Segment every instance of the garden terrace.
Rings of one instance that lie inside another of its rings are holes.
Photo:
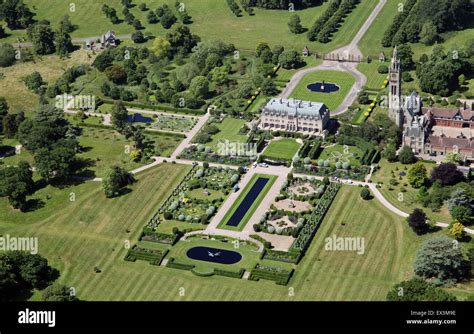
[[[264,151],[262,155],[264,159],[274,161],[282,161],[290,164],[293,158],[300,148],[300,144],[294,139],[288,138],[281,138],[279,139],[273,139],[268,146]]]

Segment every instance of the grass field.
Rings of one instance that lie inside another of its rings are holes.
[[[404,212],[411,213],[414,208],[421,208],[427,215],[430,220],[440,222],[451,223],[451,217],[446,206],[443,206],[439,212],[435,212],[428,208],[424,208],[416,200],[418,189],[413,188],[408,182],[407,176],[403,176],[401,180],[399,178],[398,173],[403,172],[407,173],[411,165],[403,165],[399,162],[389,163],[386,159],[382,159],[379,163],[381,168],[374,173],[371,181],[384,184],[380,190],[384,197],[393,205]],[[395,172],[395,178],[400,183],[394,187],[390,185],[389,180],[392,179],[391,171]],[[430,171],[436,164],[424,163],[429,175]],[[400,191],[403,187],[407,191],[405,192]],[[405,170],[405,166],[407,166],[407,170]],[[391,187],[394,190],[390,190]]]
[[[383,64],[387,66],[391,66],[388,62],[382,63],[377,60],[370,63],[361,63],[357,65],[357,69],[366,76],[367,80],[366,85],[368,89],[373,90],[381,90],[382,85],[386,79],[388,74],[380,74],[377,70],[379,66]]]
[[[248,136],[239,134],[239,131],[246,122],[245,120],[235,118],[227,117],[220,123],[215,123],[220,132],[212,136],[212,141],[205,145],[211,147],[214,151],[218,151],[218,144],[227,140],[231,143],[245,143]]]
[[[4,199],[0,199],[0,234],[37,236],[39,240],[39,253],[45,255],[53,266],[61,270],[60,282],[76,287],[79,298],[87,300],[219,300],[223,301],[268,300],[272,301],[311,300],[383,300],[389,288],[396,282],[412,275],[411,267],[414,253],[424,237],[416,237],[400,219],[387,211],[376,201],[361,201],[358,187],[342,187],[306,255],[298,266],[294,278],[289,282],[295,293],[294,297],[288,296],[288,287],[279,286],[269,281],[254,282],[223,277],[198,277],[188,272],[153,266],[141,261],[134,263],[122,261],[125,255],[124,240],[136,240],[144,224],[189,168],[181,165],[162,165],[137,176],[138,180],[131,193],[116,199],[106,200],[99,184],[90,182],[74,188],[77,196],[77,202],[69,202],[68,195],[71,189],[55,190],[57,198],[43,209],[24,215],[10,209]],[[362,236],[367,238],[365,255],[324,251],[324,239],[334,234],[344,236]],[[458,295],[464,295],[473,290],[472,284],[460,286],[452,290]],[[179,287],[185,287],[185,296],[179,296]],[[96,265],[103,271],[97,275],[93,270]]]
[[[317,71],[304,76],[292,93],[290,97],[293,98],[302,99],[307,101],[322,102],[328,107],[330,111],[335,110],[342,102],[355,82],[354,77],[348,73],[336,71]],[[327,83],[333,83],[340,86],[340,90],[336,92],[330,93],[312,92],[307,87],[309,84],[323,81],[323,80]]]
[[[268,192],[277,178],[277,177],[273,175],[255,174],[243,189],[241,190],[239,195],[233,204],[227,212],[220,223],[219,222],[218,228],[222,229],[233,230],[241,231],[245,226]],[[246,213],[237,226],[230,226],[226,225],[228,221],[232,216],[244,199],[255,183],[259,178],[268,178],[269,180],[263,188],[253,203],[248,209]]]
[[[225,1],[205,0],[188,0],[185,4],[188,12],[192,19],[191,30],[205,40],[211,40],[220,39],[233,44],[241,51],[254,51],[259,42],[266,42],[272,45],[280,44],[288,48],[294,48],[301,51],[305,45],[319,52],[326,52],[348,44],[376,5],[376,1],[364,0],[347,16],[339,30],[335,33],[331,42],[324,44],[317,42],[308,42],[305,32],[297,35],[290,33],[287,24],[292,13],[287,10],[264,10],[256,8],[254,16],[244,15],[238,18],[230,10]],[[70,15],[71,21],[79,26],[77,30],[71,34],[73,38],[97,37],[109,30],[113,30],[120,35],[127,35],[133,33],[133,28],[124,22],[114,25],[107,19],[101,10],[101,3],[88,0],[75,0],[75,12],[70,11],[69,3],[59,0],[25,0],[31,9],[37,13],[36,19],[49,19],[55,29],[62,17],[66,14]],[[318,17],[326,10],[328,5],[326,1],[323,5],[298,11],[303,27],[309,28]],[[145,27],[145,32],[149,32],[156,36],[164,36],[166,32],[159,23],[151,25],[147,23],[146,16],[148,12],[141,12],[137,6],[130,10],[142,23]],[[149,8],[155,9],[163,3],[168,3],[173,9],[175,0],[149,0],[145,2]],[[117,10],[119,18],[123,19],[122,8],[119,0],[110,0],[106,3]],[[24,31],[6,31],[12,35],[3,40],[10,42],[15,41],[16,37],[26,35]]]
[[[291,161],[294,156],[298,151],[300,147],[300,145],[297,141],[293,139],[286,138],[282,139],[272,140],[268,147],[264,150],[263,155],[265,157],[274,160],[282,160]]]
[[[1,68],[0,72],[4,74],[4,78],[0,80],[0,88],[1,96],[5,97],[10,107],[10,112],[24,111],[26,115],[31,115],[34,108],[36,108],[39,102],[38,96],[27,88],[22,79],[26,76],[36,71],[40,73],[44,81],[48,83],[52,83],[61,76],[66,68],[76,64],[90,64],[92,60],[87,57],[86,51],[79,51],[71,54],[70,58],[61,60],[56,55],[42,57],[32,62],[18,63],[10,67],[5,68]]]

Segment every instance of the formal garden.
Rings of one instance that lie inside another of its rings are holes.
[[[322,197],[327,187],[324,183],[313,178],[294,178],[290,177],[285,181],[279,194],[275,199],[270,208],[260,219],[259,223],[254,225],[254,231],[272,234],[291,236],[295,239],[312,215],[314,208],[318,206],[319,199]]]
[[[294,171],[297,173],[301,173],[313,175],[322,176],[345,178],[356,180],[364,180],[365,176],[370,172],[370,165],[379,159],[380,155],[376,147],[361,140],[347,140],[347,144],[343,144],[343,137],[340,144],[323,144],[320,139],[306,141],[293,161]]]
[[[179,115],[155,115],[153,118],[153,123],[151,124],[151,128],[159,130],[178,132],[188,132],[195,126],[197,122],[196,118]]]

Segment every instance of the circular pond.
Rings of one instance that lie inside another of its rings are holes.
[[[242,255],[235,251],[226,250],[220,249],[201,246],[198,246],[191,248],[187,251],[186,255],[193,260],[197,260],[217,263],[226,264],[233,264],[238,262],[242,259]]]
[[[327,83],[323,82],[316,82],[308,85],[307,88],[308,89],[313,92],[332,93],[340,90],[340,87],[336,84],[331,83]]]

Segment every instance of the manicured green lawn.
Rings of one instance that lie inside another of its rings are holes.
[[[291,161],[294,156],[298,151],[301,145],[294,139],[285,138],[283,139],[278,139],[272,140],[268,146],[263,153],[264,157],[274,160],[282,160]]]
[[[276,181],[277,177],[273,175],[255,174],[247,184],[244,189],[240,190],[240,194],[229,210],[225,215],[220,223],[219,222],[218,228],[222,229],[233,230],[241,231],[245,226],[252,216],[255,211],[263,200],[275,181]],[[268,178],[269,180],[261,191],[260,193],[237,226],[230,226],[226,225],[228,221],[232,216],[244,199],[255,183],[259,178]]]
[[[202,199],[211,200],[211,201],[215,199],[224,198],[226,195],[222,193],[222,192],[218,190],[208,189],[208,195],[205,195],[202,188],[199,188],[188,191],[186,194],[187,197],[190,197],[194,199]]]
[[[218,276],[208,277],[199,277],[189,272],[154,266],[142,261],[134,263],[123,261],[125,255],[124,240],[136,241],[143,226],[188,170],[188,166],[166,164],[137,175],[138,182],[132,186],[132,192],[116,199],[106,199],[99,183],[91,182],[67,189],[48,188],[47,192],[52,196],[43,208],[33,212],[22,214],[9,208],[6,199],[0,199],[0,234],[35,236],[39,238],[39,253],[47,257],[50,264],[61,271],[60,283],[75,287],[79,298],[86,300],[132,301],[137,300],[171,301],[214,300],[224,301],[359,300],[384,300],[387,292],[394,283],[411,277],[413,257],[420,243],[431,236],[417,237],[400,218],[392,214],[374,200],[364,201],[360,199],[358,187],[342,187],[306,254],[298,266],[289,286],[294,287],[295,295],[289,297],[288,288],[265,280],[257,282]],[[343,236],[366,236],[364,256],[346,252],[328,252],[324,250],[325,238],[334,235]],[[452,290],[455,294],[464,296],[474,291],[473,283],[460,285]],[[70,191],[76,192],[76,202],[69,202]],[[185,287],[185,296],[180,296],[179,287]],[[103,271],[98,274],[93,271],[96,265]],[[275,262],[271,265],[285,267],[284,263]]]
[[[330,111],[334,111],[342,102],[355,82],[354,77],[348,73],[336,71],[318,71],[306,75],[302,79],[292,93],[290,97],[315,102],[322,102],[328,107]],[[322,82],[323,80],[327,83],[333,83],[339,85],[340,90],[330,93],[312,92],[306,87],[310,84],[317,82]]]
[[[94,164],[90,169],[95,172],[96,177],[100,177],[104,176],[107,169],[116,164],[120,165],[128,170],[132,170],[141,166],[143,164],[130,160],[129,152],[133,146],[133,142],[127,139],[122,135],[111,129],[83,127],[83,132],[79,139],[80,144],[84,147],[84,153],[80,154],[80,157],[91,160]],[[180,142],[182,138],[147,132],[145,136],[149,139],[154,141],[156,146],[160,148],[162,156],[169,156],[174,150]]]
[[[360,167],[360,162],[359,160],[362,156],[362,151],[358,148],[354,146],[341,145],[337,144],[326,148],[324,148],[317,160],[323,159],[321,160],[329,160],[331,166],[336,166],[334,165],[338,162],[344,163],[345,162],[349,162],[351,167]]]
[[[384,82],[387,78],[388,74],[382,74],[378,73],[378,67],[381,65],[386,65],[388,68],[391,64],[387,62],[380,62],[377,60],[375,60],[369,64],[367,63],[361,63],[357,65],[357,69],[366,76],[367,80],[366,85],[368,89],[375,90],[380,90]]]
[[[192,223],[183,221],[175,220],[165,220],[157,226],[157,231],[163,233],[167,233],[169,234],[173,232],[173,228],[176,227],[181,231],[186,230],[184,229],[202,230],[206,228],[206,225],[204,225],[199,223],[193,222]],[[148,244],[152,244],[154,243],[148,242]]]
[[[416,208],[420,208],[427,214],[428,218],[434,221],[449,223],[451,222],[451,217],[447,208],[446,205],[441,208],[440,212],[434,212],[428,208],[423,208],[420,203],[417,202],[417,197],[418,189],[413,188],[409,183],[406,175],[401,177],[398,173],[403,172],[407,174],[411,165],[404,165],[399,162],[390,163],[386,159],[382,159],[379,164],[381,168],[373,174],[372,179],[374,183],[382,183],[381,192],[388,201],[396,207],[407,213],[411,213]],[[395,179],[400,183],[395,186],[390,185],[389,181],[393,178],[391,171],[393,171],[395,175]],[[435,164],[428,163],[424,163],[429,175]],[[405,192],[402,191],[404,188]]]
[[[392,55],[392,47],[384,48],[381,43],[385,32],[389,27],[395,17],[399,13],[398,9],[399,3],[404,3],[405,1],[388,0],[379,14],[375,19],[373,23],[363,37],[358,45],[360,50],[366,57],[371,56],[374,61],[378,61],[379,54],[383,51],[386,57],[390,58]]]
[[[214,151],[218,151],[218,143],[228,141],[231,143],[245,143],[247,139],[247,135],[242,135],[238,132],[246,122],[245,120],[235,118],[227,117],[220,123],[213,123],[221,131],[216,134],[212,136],[212,141],[205,145],[211,147]]]

